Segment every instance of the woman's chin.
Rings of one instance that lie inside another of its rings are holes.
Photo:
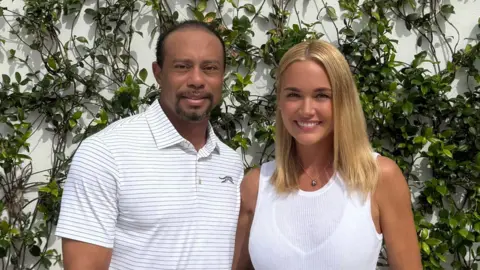
[[[298,136],[294,137],[296,142],[297,143],[303,146],[309,146],[314,145],[321,141],[317,136],[306,136],[302,135],[304,136]]]
[[[305,146],[311,146],[316,145],[329,138],[329,136],[325,136],[325,134],[300,134],[296,136],[294,136],[295,141],[300,145]]]

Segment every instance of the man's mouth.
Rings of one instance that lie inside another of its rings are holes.
[[[200,96],[192,97],[185,96],[181,98],[186,101],[189,105],[194,106],[200,106],[204,104],[209,98]]]

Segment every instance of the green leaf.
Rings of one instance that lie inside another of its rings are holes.
[[[88,43],[88,41],[85,37],[81,36],[83,37],[77,37],[76,40],[82,43]]]
[[[327,14],[331,20],[336,20],[338,18],[336,12],[336,10],[331,6],[327,6]]]
[[[236,76],[238,81],[243,84],[244,83],[244,79],[243,76],[239,73],[235,73],[235,77]]]
[[[2,75],[3,83],[7,85],[10,84],[11,81],[9,76],[5,74]]]
[[[455,7],[450,4],[444,4],[446,5],[442,5],[441,10],[442,13],[449,14],[453,14],[455,13],[454,8]]]
[[[442,241],[438,239],[434,238],[430,238],[425,241],[429,246],[433,246],[434,247],[442,243]]]
[[[105,69],[103,68],[99,68],[95,70],[96,73],[105,75]]]
[[[16,155],[17,159],[22,160],[22,159],[27,160],[31,160],[31,157],[27,155],[23,154],[18,154]]]
[[[30,254],[34,256],[35,257],[37,257],[41,255],[41,250],[39,246],[35,245],[34,245],[29,248],[29,250]]]
[[[239,6],[236,4],[236,0],[227,0],[228,3],[229,1],[230,5],[231,3],[233,7],[236,8]]]
[[[200,0],[197,6],[197,10],[200,12],[204,12],[207,6],[207,0]]]
[[[75,120],[69,119],[69,124],[71,128],[75,127],[77,124],[77,122]]]
[[[440,265],[436,259],[434,258],[436,257],[431,256],[430,255],[429,260],[434,266],[439,267],[440,267]]]
[[[15,72],[15,76],[17,83],[21,83],[21,78],[22,80],[20,73],[19,72]]]
[[[76,144],[83,138],[83,134],[78,134],[74,136],[72,140],[72,144]]]
[[[466,228],[461,228],[463,229],[458,230],[458,233],[464,238],[466,238],[468,234],[468,230],[464,229]]]
[[[421,85],[421,91],[423,95],[426,95],[428,93],[429,89],[427,86],[423,85]]]
[[[421,47],[423,42],[423,37],[421,36],[419,36],[417,40],[416,45],[419,47]]]
[[[39,187],[39,192],[50,193],[51,191],[51,189],[49,187],[45,186],[40,188]]]
[[[85,10],[85,13],[92,16],[96,16],[97,14],[98,13],[94,10],[89,8]]]
[[[246,11],[247,11],[251,14],[255,14],[256,10],[254,5],[250,4],[246,4],[242,7],[244,7]]]
[[[419,144],[423,144],[423,142],[425,138],[422,136],[416,136],[413,141],[414,143]]]
[[[428,197],[427,195],[427,202],[430,204],[432,204],[434,200],[432,196],[431,198],[430,194]]]
[[[201,12],[196,9],[195,8],[192,12],[194,13],[195,18],[199,21],[204,21],[205,18],[202,12]]]
[[[424,134],[426,138],[428,138],[432,137],[433,133],[433,129],[432,127],[428,127],[425,129],[425,133]]]
[[[443,149],[443,151],[444,155],[445,155],[450,158],[453,158],[453,156],[450,150],[446,149]]]
[[[54,70],[58,69],[57,68],[57,65],[55,60],[51,55],[48,59],[47,64],[48,62],[48,66]]]
[[[451,218],[449,221],[449,224],[451,228],[455,228],[458,224],[458,222],[455,218]]]
[[[424,242],[422,242],[421,247],[422,245],[422,249],[428,256],[431,252],[430,248],[428,244]]]
[[[72,116],[72,117],[74,120],[78,120],[82,115],[82,112],[80,111],[75,112]]]
[[[411,22],[412,22],[420,18],[419,14],[415,13],[411,13],[413,14],[409,14],[406,18],[406,21]]]
[[[406,101],[402,106],[403,111],[406,115],[410,115],[412,113],[413,109],[413,105],[410,101]]]
[[[372,12],[372,16],[378,21],[380,21],[380,16],[378,12]]]
[[[446,186],[436,186],[436,188],[437,192],[438,192],[443,196],[445,196],[447,194],[447,190],[448,191]]]
[[[131,74],[129,74],[126,76],[125,83],[127,86],[131,86],[132,85],[134,81],[133,82],[133,78]]]
[[[140,76],[141,80],[145,82],[148,74],[147,70],[144,68],[139,72],[139,78]]]
[[[210,12],[205,16],[204,20],[205,22],[209,22],[213,21],[216,17],[216,13],[214,12]]]
[[[422,229],[420,233],[420,237],[423,239],[427,239],[428,235],[428,230],[426,229]]]
[[[96,57],[99,62],[103,64],[108,65],[109,63],[107,57],[103,55],[97,55]]]
[[[466,238],[468,240],[472,242],[475,242],[475,238],[474,234],[470,233],[469,232]]]
[[[474,127],[470,127],[469,130],[470,133],[474,135],[476,135],[476,133],[477,133],[475,128]]]
[[[478,233],[480,233],[480,222],[477,222],[474,226],[474,230]]]
[[[51,195],[52,194],[54,197],[58,197],[59,194],[58,191],[59,193],[58,189],[52,189]]]

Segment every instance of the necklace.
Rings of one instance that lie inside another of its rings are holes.
[[[299,162],[300,165],[305,173],[311,180],[311,186],[314,187],[317,185],[317,181],[316,179],[311,177],[307,172],[301,163]],[[331,163],[331,162],[326,166],[325,165],[324,170],[326,177],[328,174],[326,169]]]

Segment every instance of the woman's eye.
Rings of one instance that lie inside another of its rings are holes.
[[[330,96],[326,94],[321,94],[317,95],[317,98],[321,99],[324,98],[330,98]]]

